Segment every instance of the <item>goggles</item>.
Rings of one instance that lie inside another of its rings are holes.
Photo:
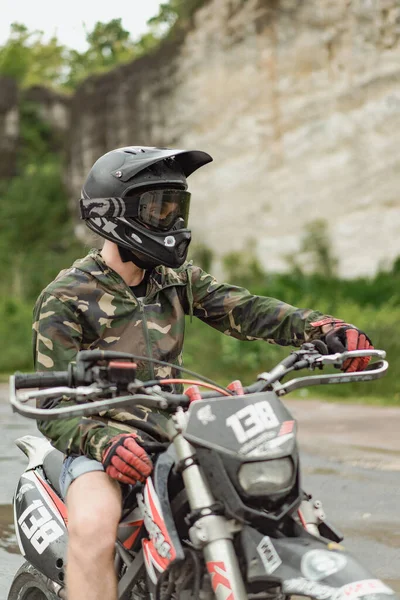
[[[99,217],[108,218],[128,217],[135,218],[145,226],[162,231],[168,231],[180,220],[181,228],[187,228],[188,223],[190,200],[191,195],[188,191],[176,190],[151,190],[140,193],[136,193],[126,197],[81,199],[80,206],[81,218],[86,220]]]

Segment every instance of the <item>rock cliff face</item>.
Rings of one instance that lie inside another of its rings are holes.
[[[79,196],[80,186],[90,166],[101,154],[115,147],[134,144],[161,145],[204,149],[212,154],[215,160],[190,178],[192,197],[191,223],[196,241],[210,246],[219,257],[232,250],[241,250],[252,239],[260,262],[270,271],[286,268],[285,255],[297,252],[305,224],[319,218],[327,220],[342,276],[374,273],[379,265],[389,265],[400,252],[400,152],[400,5],[398,0],[209,0],[194,16],[193,27],[180,39],[164,45],[158,52],[100,77],[88,79],[80,88],[71,102],[68,179],[71,189],[71,201]]]
[[[5,77],[0,77],[0,180],[14,175],[16,171],[16,161],[18,144],[19,130],[18,90],[16,83],[11,78]]]
[[[13,79],[0,76],[0,181],[11,178],[18,173],[17,160],[20,147],[23,142],[20,135],[21,115],[21,109],[24,102],[34,105],[36,116],[50,125],[52,136],[50,142],[54,151],[65,151],[66,143],[66,134],[69,124],[68,97],[54,92],[46,88],[37,86],[24,90],[19,90],[17,84]]]

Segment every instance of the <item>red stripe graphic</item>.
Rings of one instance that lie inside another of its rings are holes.
[[[159,563],[163,565],[164,568],[173,560],[176,558],[176,552],[168,533],[165,523],[162,516],[158,510],[157,505],[159,499],[155,500],[156,493],[152,484],[151,479],[147,479],[146,483],[145,492],[147,492],[148,506],[150,510],[153,522],[158,526],[165,540],[170,547],[170,556],[167,558],[161,557],[158,553],[155,547],[154,548],[157,553],[159,557]]]
[[[34,473],[37,479],[50,497],[59,513],[60,513],[66,525],[68,525],[68,518],[67,509],[65,505],[62,501],[47,483],[36,473]]]
[[[287,434],[292,433],[293,429],[294,429],[295,421],[293,420],[291,421],[286,421],[282,423],[278,436],[286,435]]]
[[[221,585],[225,588],[230,592],[226,599],[227,600],[234,600],[234,596],[232,590],[230,582],[228,578],[224,562],[220,561],[211,561],[207,563],[207,569],[211,577],[211,581],[214,592],[216,592],[218,586]]]
[[[141,529],[143,522],[142,520],[139,521],[120,524],[124,527],[131,527],[135,528],[131,535],[123,542],[124,547],[128,549],[131,549]]]

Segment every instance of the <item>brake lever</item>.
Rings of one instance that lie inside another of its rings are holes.
[[[315,359],[315,363],[318,364],[338,366],[340,367],[345,361],[352,358],[365,357],[377,357],[383,360],[386,356],[386,351],[381,350],[372,349],[374,350],[363,350],[345,351],[341,353],[332,354],[328,355],[323,355]]]

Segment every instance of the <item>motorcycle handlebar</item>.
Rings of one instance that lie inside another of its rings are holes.
[[[175,394],[158,390],[155,394],[149,387],[147,394],[133,392],[128,396],[103,399],[106,388],[85,385],[77,388],[73,370],[61,372],[39,372],[31,374],[16,373],[10,380],[10,400],[13,410],[30,419],[49,420],[71,418],[77,416],[96,414],[101,411],[124,406],[128,407],[139,403],[148,406],[173,412],[179,407],[187,408],[190,403],[189,397],[184,394]],[[258,381],[245,388],[243,393],[248,394],[260,392],[276,381],[274,391],[279,395],[284,395],[297,388],[328,383],[347,383],[351,381],[367,381],[380,378],[384,375],[388,367],[387,361],[383,360],[370,365],[365,371],[332,375],[317,375],[289,381],[285,386],[278,382],[283,376],[296,369],[296,365],[306,362],[305,355],[295,351],[285,358],[268,373],[263,373],[258,377]],[[17,389],[36,388],[53,388],[48,390],[49,394],[61,393],[61,387],[57,391],[57,386],[71,386],[66,391],[62,390],[62,394],[74,396],[78,399],[78,404],[74,406],[50,409],[42,409],[25,406],[25,402],[44,393],[25,392],[23,400],[16,395]],[[374,356],[383,359],[386,355],[385,351],[373,349],[340,353],[333,355],[322,355],[316,351],[308,365],[304,364],[302,368],[323,363],[338,366],[348,358],[359,356]],[[222,396],[217,391],[201,393],[202,399]]]
[[[71,386],[74,378],[72,374],[72,369],[67,371],[37,372],[28,374],[17,372],[14,376],[15,389],[46,388],[61,386]],[[321,355],[318,361],[324,364],[336,364],[340,361],[343,362],[350,357],[372,356],[384,359],[386,354],[383,350],[372,349],[374,350],[365,350],[339,353],[325,356]],[[268,381],[280,379],[298,360],[298,355],[294,352],[286,357],[267,374],[262,374],[261,379],[265,380],[268,374]],[[258,381],[245,388],[247,393],[253,393],[260,388],[260,381]],[[205,392],[203,397],[213,397],[217,394],[213,392]],[[90,354],[94,354],[93,350]]]

